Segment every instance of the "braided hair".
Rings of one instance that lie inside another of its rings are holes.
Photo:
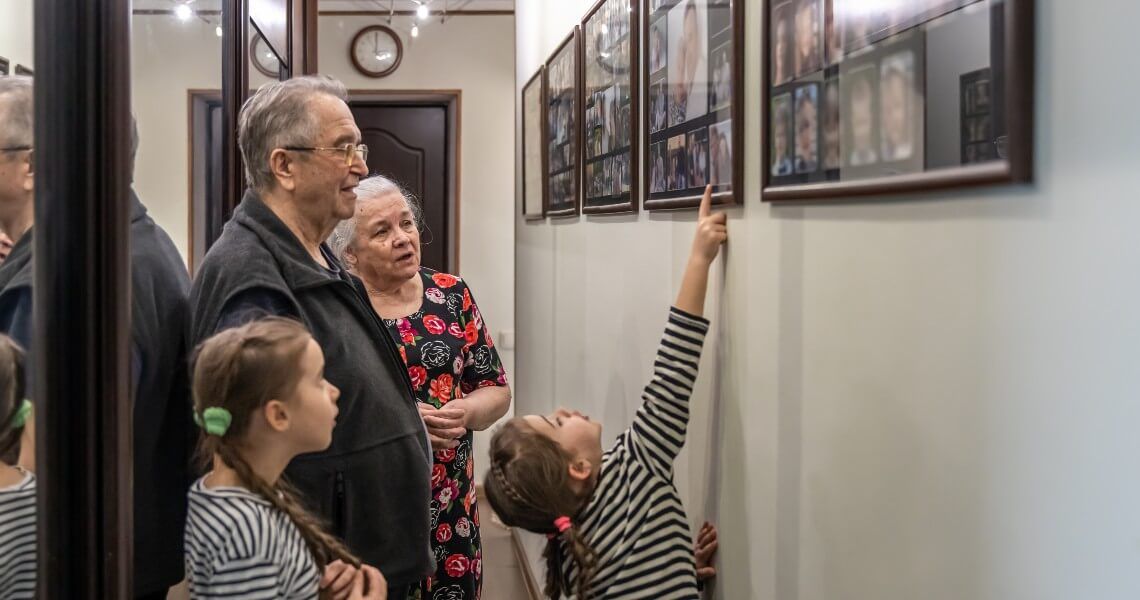
[[[547,597],[557,599],[564,593],[571,595],[570,584],[562,578],[563,541],[576,568],[576,594],[579,600],[587,600],[590,596],[590,586],[597,567],[597,557],[580,528],[572,521],[585,505],[587,498],[574,491],[568,471],[572,456],[553,440],[541,434],[519,417],[506,422],[492,437],[490,477],[484,482],[485,493],[493,509],[505,524],[549,536],[544,556],[548,564],[544,592]],[[555,521],[562,521],[562,528]]]
[[[325,531],[320,521],[303,507],[295,490],[281,479],[274,483],[267,482],[255,472],[243,455],[243,440],[254,414],[271,399],[288,397],[298,384],[301,376],[300,361],[311,336],[302,325],[289,319],[267,318],[218,333],[201,344],[197,350],[193,373],[194,411],[200,416],[210,407],[224,407],[233,418],[223,435],[201,434],[198,448],[199,458],[204,468],[216,457],[235,471],[242,483],[288,516],[300,533],[319,570],[338,559],[358,567],[360,562],[340,540]]]

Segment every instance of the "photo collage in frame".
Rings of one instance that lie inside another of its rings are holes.
[[[884,4],[860,0],[767,0],[764,108],[767,115],[762,144],[765,200],[825,198],[862,193],[911,190],[950,185],[957,181],[982,181],[973,173],[946,170],[1000,159],[997,117],[987,112],[1000,104],[990,71],[993,64],[1004,64],[1004,13],[1009,3],[1020,0],[901,0]],[[933,39],[944,52],[928,57],[927,46]],[[1010,170],[995,169],[991,181],[1010,176]]]
[[[729,0],[647,0],[647,76],[646,111],[647,139],[647,208],[675,208],[696,206],[707,184],[713,184],[714,195],[723,195],[731,200],[737,165],[733,116],[736,109],[734,84],[738,55],[734,8]]]
[[[523,114],[522,126],[523,160],[523,183],[522,206],[523,216],[529,220],[540,219],[544,216],[543,203],[544,199],[543,188],[544,179],[543,166],[543,106],[544,102],[543,85],[543,70],[541,66],[539,70],[523,87],[521,103]]]
[[[584,133],[583,138],[583,213],[624,212],[637,210],[638,186],[638,153],[634,144],[638,113],[636,109],[637,51],[638,37],[634,28],[638,18],[630,0],[601,0],[587,16],[582,25],[585,78],[583,104]]]
[[[558,48],[547,63],[545,71],[547,96],[546,114],[547,120],[547,172],[545,212],[547,216],[568,216],[577,214],[579,207],[579,137],[577,128],[579,88],[578,65],[578,27]]]

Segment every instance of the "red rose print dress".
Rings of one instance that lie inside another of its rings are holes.
[[[384,321],[406,364],[417,400],[438,408],[481,387],[506,385],[505,372],[486,326],[466,284],[458,277],[421,268],[425,296],[420,310],[404,318]],[[436,575],[413,590],[411,597],[426,600],[476,600],[481,596],[482,557],[475,489],[472,432],[467,432],[455,449],[436,451],[432,474],[432,499],[431,503],[432,547],[437,563]]]

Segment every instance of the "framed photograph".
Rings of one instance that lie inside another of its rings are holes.
[[[539,69],[524,86],[522,92],[522,167],[523,171],[522,184],[522,214],[528,220],[538,220],[544,217],[545,154],[546,146],[544,142],[544,116],[545,98],[543,82],[544,66]]]
[[[761,99],[767,110],[767,124],[762,129],[762,194],[764,201],[828,201],[976,185],[1031,181],[1033,112],[1033,0],[898,0],[887,4],[854,0],[762,0],[768,24],[761,32],[770,57],[763,66]]]
[[[635,99],[639,98],[640,66],[640,32],[634,25],[638,23],[639,9],[631,0],[598,0],[582,21],[580,28],[582,39],[582,61],[584,76],[580,101],[583,114],[583,161],[586,182],[582,206],[583,214],[600,213],[634,212],[638,209],[639,189],[638,173],[629,173],[629,166],[640,164],[638,144],[633,141],[640,139],[638,112]],[[663,59],[663,48],[658,47],[659,59]],[[653,62],[653,48],[650,48],[650,62]]]
[[[742,147],[743,59],[743,0],[642,0],[646,16],[642,21],[650,55],[644,73],[646,125],[643,136],[649,153],[648,168],[649,183],[644,205],[647,210],[694,208],[698,206],[706,185],[712,184],[715,204],[733,204],[737,202],[735,192],[743,186],[743,166],[732,149]],[[793,56],[788,45],[788,59]]]
[[[577,216],[580,207],[582,142],[579,128],[581,103],[580,34],[579,28],[575,27],[573,32],[561,43],[547,62],[543,71],[546,91],[545,109],[546,113],[546,175],[544,213],[548,216]]]
[[[9,75],[9,66],[10,64],[8,59],[0,57],[0,75]]]
[[[24,76],[33,76],[34,74],[32,69],[21,64],[17,64],[15,67],[14,74]]]

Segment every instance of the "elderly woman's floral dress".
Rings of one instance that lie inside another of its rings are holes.
[[[417,400],[438,408],[481,387],[506,385],[505,372],[488,330],[466,284],[460,278],[421,267],[425,296],[420,310],[404,318],[384,321],[406,364]],[[437,564],[436,574],[412,591],[411,598],[450,600],[476,600],[481,596],[482,556],[474,480],[473,437],[469,430],[455,449],[436,451],[432,474],[431,526],[432,548]]]

